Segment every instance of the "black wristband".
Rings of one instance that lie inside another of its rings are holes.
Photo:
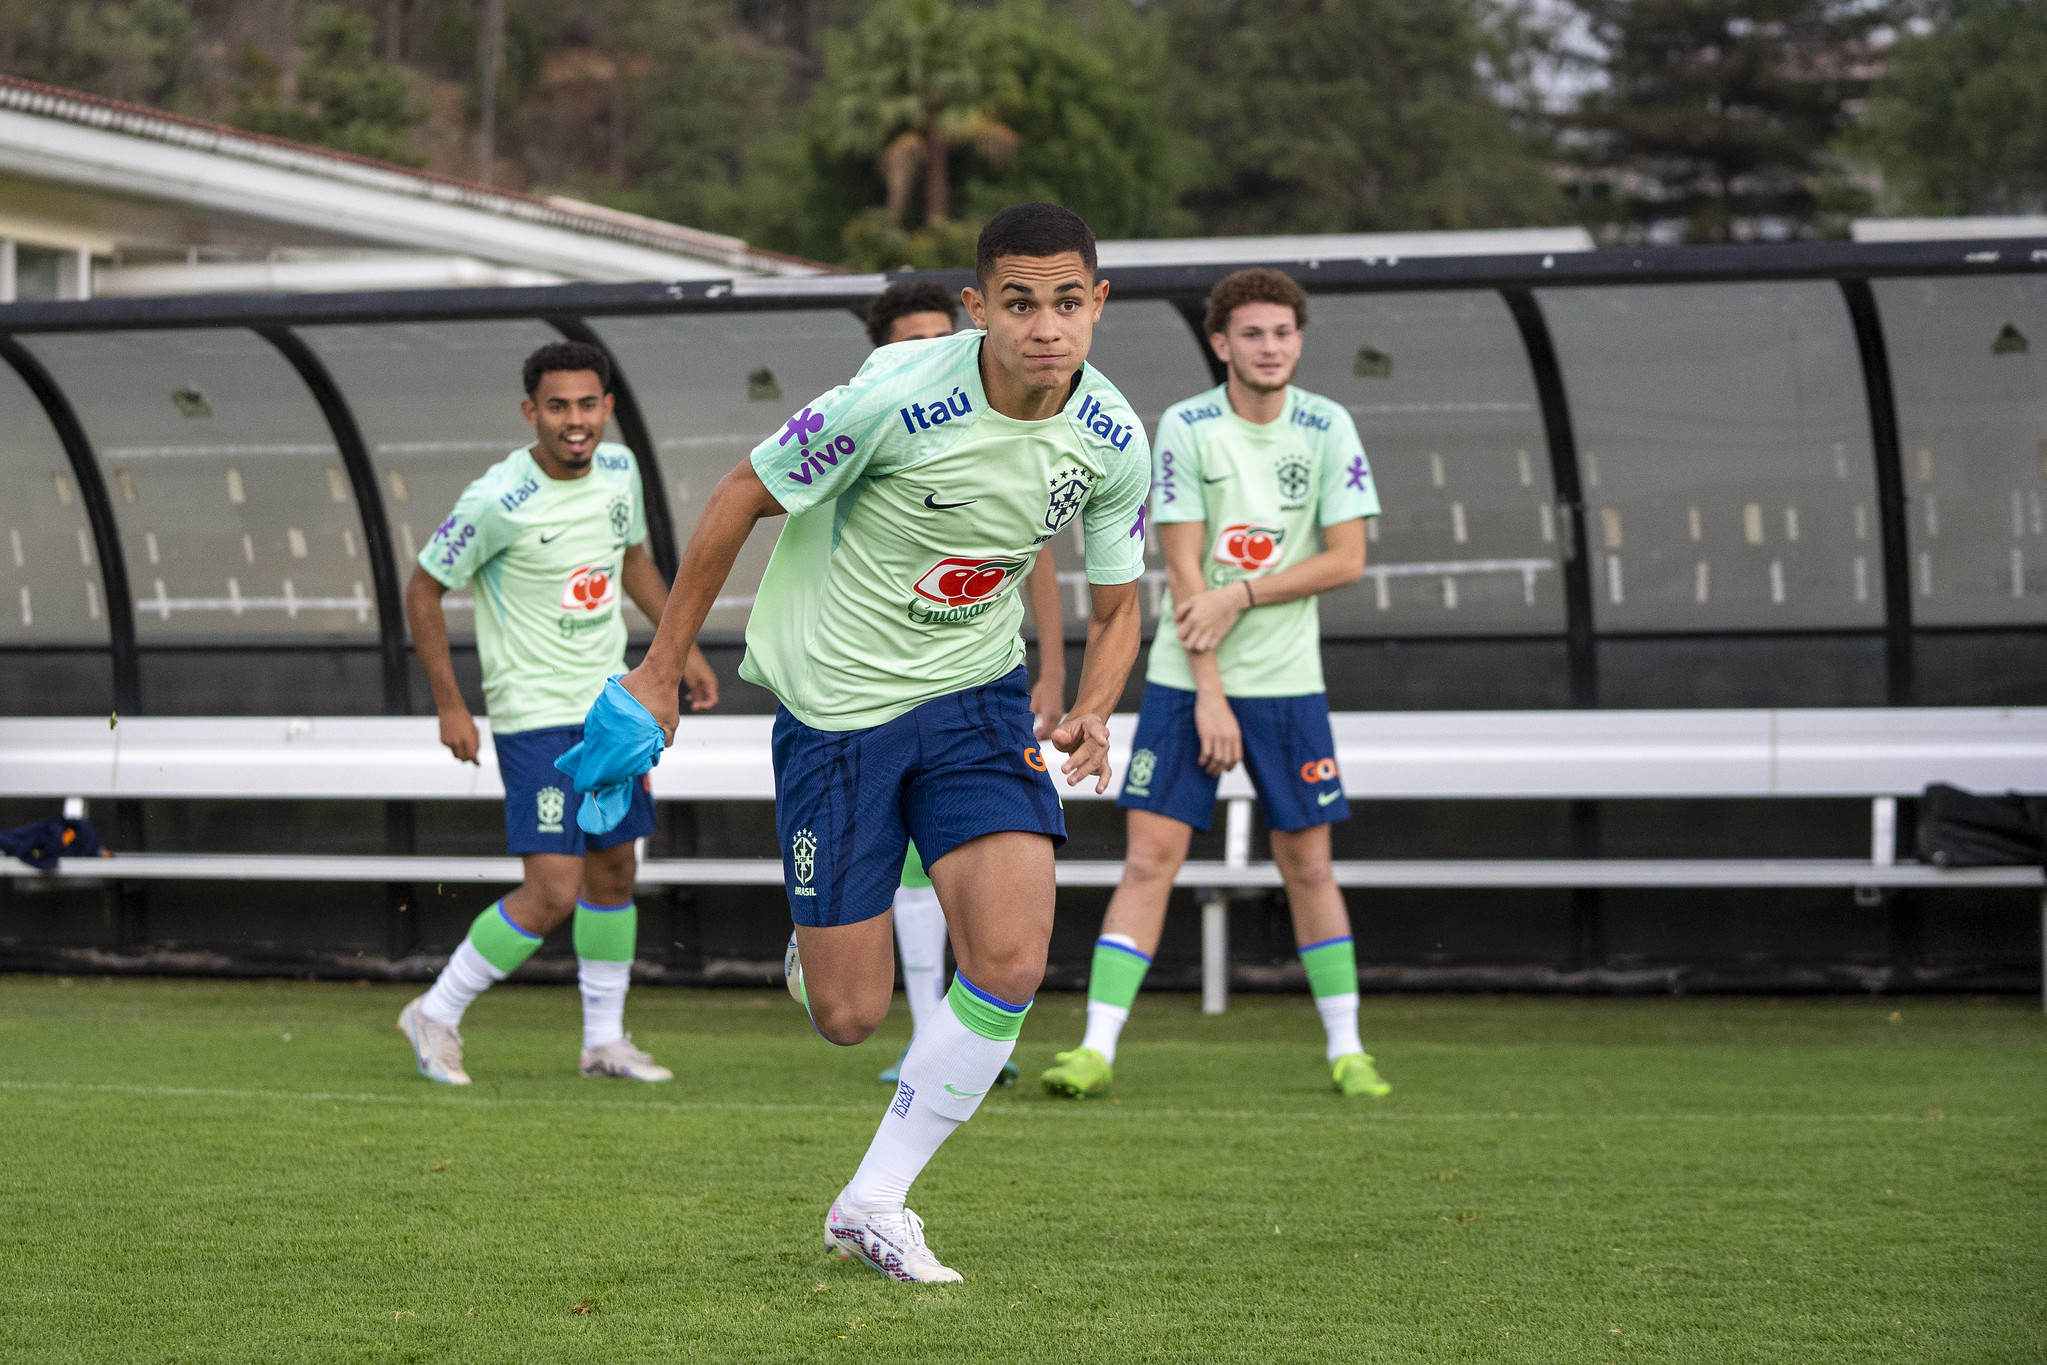
[[[1248,579],[1240,580],[1246,591],[1248,606],[1255,607],[1257,604],[1250,580]]]

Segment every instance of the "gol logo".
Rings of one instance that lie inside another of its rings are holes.
[[[1252,523],[1237,523],[1224,527],[1218,538],[1212,555],[1217,562],[1248,571],[1253,571],[1270,566],[1278,557],[1285,534],[1284,528]]]
[[[1021,558],[1009,557],[976,558],[968,557],[951,557],[939,561],[914,583],[914,591],[923,599],[949,607],[964,606],[984,601],[994,596],[1028,561]]]
[[[1338,776],[1338,766],[1332,757],[1306,762],[1300,770],[1302,780],[1310,784],[1333,780]]]
[[[1041,772],[1047,771],[1047,764],[1039,749],[1034,746],[1024,749],[1023,754],[1024,759],[1028,766],[1034,770]]]
[[[578,568],[568,579],[561,594],[560,605],[563,610],[593,612],[615,603],[618,591],[616,575],[611,565],[599,564]]]

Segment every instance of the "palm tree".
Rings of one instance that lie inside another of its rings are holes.
[[[900,224],[919,170],[924,176],[926,227],[936,227],[949,217],[948,154],[953,147],[972,145],[988,161],[1002,163],[1014,156],[1018,135],[1000,120],[1001,111],[1021,96],[1017,81],[1000,58],[992,24],[978,13],[957,11],[945,0],[885,0],[868,17],[851,44],[836,51],[834,133],[846,152],[875,155],[886,186],[890,220]]]

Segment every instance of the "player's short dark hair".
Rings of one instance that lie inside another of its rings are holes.
[[[1204,323],[1204,335],[1226,334],[1235,308],[1254,303],[1268,303],[1291,308],[1294,312],[1298,328],[1305,329],[1308,323],[1308,296],[1299,284],[1281,270],[1268,268],[1249,268],[1232,273],[1217,284],[1208,299]]]
[[[957,299],[953,292],[931,281],[906,281],[892,284],[872,301],[866,315],[866,331],[871,344],[878,347],[887,343],[892,325],[899,318],[918,313],[943,312],[957,327],[959,312]]]
[[[986,282],[997,259],[1008,256],[1049,257],[1071,252],[1079,252],[1091,277],[1097,270],[1097,257],[1095,237],[1083,219],[1065,207],[1047,202],[1026,202],[1003,209],[988,222],[978,237],[976,264],[977,279]]]
[[[603,349],[590,343],[578,341],[559,341],[541,346],[525,359],[522,369],[523,388],[529,399],[535,395],[542,377],[548,373],[562,371],[590,371],[598,375],[603,392],[610,393],[612,386],[611,362]]]

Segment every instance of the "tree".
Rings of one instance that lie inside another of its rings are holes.
[[[1205,163],[1200,145],[1168,128],[1164,112],[1165,54],[1162,32],[1119,5],[1080,20],[1047,11],[1034,0],[1013,0],[999,13],[998,50],[1014,75],[1018,93],[1005,118],[1017,137],[1014,157],[999,165],[977,165],[963,195],[975,215],[985,216],[1008,204],[1028,200],[1054,200],[1078,212],[1104,238],[1159,236],[1194,230],[1196,219],[1178,203],[1182,194],[1200,181]]]
[[[1836,170],[1828,148],[1849,117],[1850,101],[1867,90],[1868,37],[1888,16],[1887,6],[1855,0],[1583,0],[1594,37],[1607,53],[1605,88],[1586,101],[1579,126],[1592,136],[1592,164],[1617,175],[1621,218],[1641,224],[1660,219],[1683,219],[1690,240],[1726,242],[1777,224],[1809,224],[1818,205],[1817,182]]]
[[[1154,0],[1165,21],[1171,78],[1164,106],[1173,129],[1204,144],[1211,165],[1202,186],[1184,198],[1210,232],[1241,233],[1473,228],[1555,222],[1570,215],[1537,145],[1492,97],[1480,73],[1489,35],[1465,0]]]
[[[924,227],[935,230],[951,217],[949,156],[955,147],[971,146],[986,160],[999,163],[1013,157],[1018,139],[1001,115],[1021,97],[1018,82],[993,41],[996,29],[982,12],[957,10],[945,0],[880,0],[851,41],[837,40],[826,48],[833,139],[839,151],[874,156],[886,186],[889,219],[900,224],[912,186],[921,174],[925,192]]]
[[[286,96],[277,68],[258,62],[230,120],[241,128],[403,164],[420,164],[407,144],[407,132],[426,117],[414,102],[403,70],[373,55],[373,23],[334,4],[321,4],[308,11],[302,31],[303,58],[296,73],[295,92]]]
[[[1872,93],[1866,124],[1847,139],[1847,148],[1874,161],[1884,169],[1889,187],[1909,211],[1937,214],[2038,212],[2047,207],[2047,0],[1946,0],[1934,11],[1930,32],[1902,40],[1889,56],[1887,73]]]
[[[177,0],[76,0],[66,4],[30,2],[0,8],[0,68],[10,73],[123,99],[180,109],[191,107],[198,26]]]

